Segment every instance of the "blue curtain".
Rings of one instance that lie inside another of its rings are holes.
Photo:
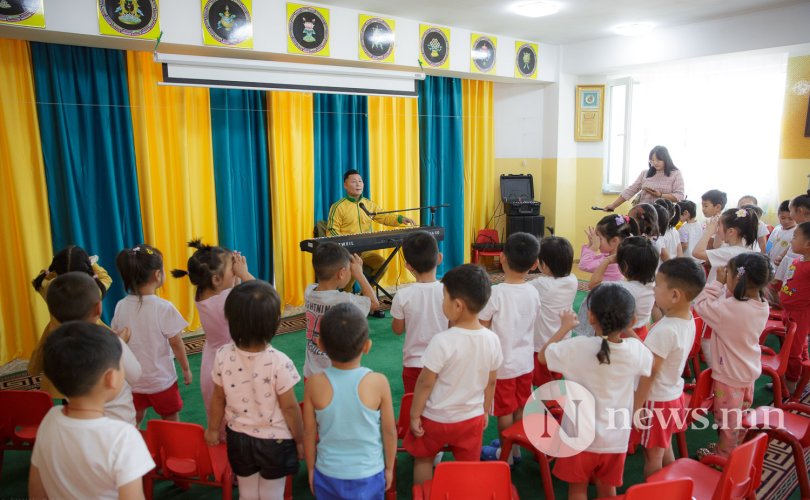
[[[99,256],[100,264],[109,271],[114,281],[104,302],[104,320],[110,321],[115,303],[125,295],[120,277],[115,270],[115,257],[121,249],[142,242],[143,238],[125,58],[124,51],[38,43],[31,43],[36,96],[49,202],[54,252],[71,244],[78,245]]]
[[[267,119],[265,91],[212,89],[210,91],[211,120],[218,229],[220,245],[244,253],[251,271],[258,278],[273,282],[273,257],[270,206]]]
[[[439,244],[445,259],[438,269],[439,275],[464,262],[463,234],[464,220],[464,182],[462,100],[461,79],[429,76],[419,84],[418,96],[420,149],[420,198],[422,206],[450,203],[450,207],[439,209],[436,214],[435,223],[445,228],[445,240]],[[427,222],[424,214],[423,222]]]
[[[343,188],[343,174],[350,169],[358,170],[366,183],[363,194],[367,197],[369,192],[368,127],[368,102],[366,96],[323,94],[314,94],[314,118],[315,212],[316,221],[327,219],[330,206],[346,194]]]

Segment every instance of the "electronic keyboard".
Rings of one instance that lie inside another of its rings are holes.
[[[407,236],[418,231],[425,231],[434,236],[437,241],[443,241],[445,228],[437,226],[422,226],[363,233],[306,239],[300,242],[299,246],[302,251],[313,252],[318,245],[327,242],[333,242],[346,248],[351,253],[359,253],[374,250],[399,247]]]

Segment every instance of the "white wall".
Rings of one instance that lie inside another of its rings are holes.
[[[138,50],[152,50],[155,42],[98,35],[97,0],[45,0],[46,29],[0,25],[0,37],[67,43]],[[360,13],[377,14],[394,19],[396,36],[395,65],[418,67],[419,33],[419,20],[407,19],[376,13],[326,5],[330,13],[330,60],[358,61],[358,21]],[[201,50],[209,51],[213,55],[223,55],[222,50],[208,48],[202,43],[201,5],[199,0],[161,0],[160,5],[160,24],[164,35],[161,43],[170,48],[192,48],[197,54]],[[287,54],[286,27],[286,0],[253,0],[254,31],[254,49],[224,49],[229,56],[244,57],[245,52]],[[470,73],[470,30],[451,27],[450,54],[450,72]],[[496,76],[514,79],[514,67],[515,37],[493,34],[497,39]],[[559,70],[559,47],[547,44],[539,44],[538,80],[553,81]],[[323,58],[309,57],[314,62]],[[299,1],[295,3],[313,5],[307,2]]]
[[[543,158],[543,128],[544,90],[542,86],[527,84],[495,83],[493,93],[493,104],[495,139],[495,158]]]

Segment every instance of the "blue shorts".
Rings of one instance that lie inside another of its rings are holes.
[[[319,500],[345,500],[366,499],[383,500],[385,495],[385,479],[384,470],[372,476],[359,479],[338,479],[327,476],[319,472],[317,468],[314,471],[314,476],[313,480],[315,492],[315,497]]]

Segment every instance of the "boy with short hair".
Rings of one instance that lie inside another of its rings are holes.
[[[73,320],[62,325],[49,336],[44,347],[44,371],[60,392],[70,399],[69,407],[57,406],[51,409],[40,424],[32,456],[29,477],[29,496],[34,499],[48,498],[119,498],[126,499],[143,498],[142,476],[153,468],[155,464],[139,432],[134,426],[105,416],[105,403],[113,400],[121,390],[125,376],[121,356],[121,343],[117,336],[103,326]]]
[[[684,257],[692,258],[697,263],[701,265],[703,261],[692,256],[692,251],[697,243],[700,239],[704,230],[703,226],[697,221],[696,204],[692,201],[688,200],[684,200],[678,203],[681,209],[681,215],[680,219],[682,224],[678,230]]]
[[[778,212],[778,217],[780,224],[771,233],[766,244],[766,252],[774,267],[778,266],[790,248],[794,232],[797,225],[790,215],[790,207],[789,209],[790,200],[785,200],[779,205]]]
[[[303,403],[304,447],[311,489],[317,498],[367,498],[382,499],[386,490],[391,487],[397,446],[397,433],[390,387],[386,377],[361,365],[362,357],[371,347],[366,316],[348,302],[331,307],[322,318],[320,336],[317,340],[319,346],[329,357],[332,364],[321,373],[315,374],[306,383]]]
[[[319,335],[321,318],[330,308],[338,304],[347,302],[353,304],[365,315],[379,308],[379,302],[373,289],[363,274],[363,260],[357,255],[351,255],[344,247],[331,242],[319,244],[313,253],[312,261],[317,282],[308,286],[305,292],[306,336],[307,343],[304,367],[304,376],[305,380],[314,374],[321,372],[330,366],[329,357],[316,345]],[[342,291],[353,278],[360,284],[362,297]]]
[[[391,306],[392,330],[397,335],[405,334],[403,349],[403,364],[402,379],[405,393],[413,393],[422,365],[422,356],[432,336],[448,328],[448,322],[442,311],[443,285],[436,278],[436,268],[443,261],[435,238],[425,231],[418,231],[408,236],[403,242],[402,249],[407,268],[414,276],[417,282],[396,292]]]
[[[486,305],[491,295],[491,287],[489,277],[482,267],[472,264],[463,264],[444,274],[443,311],[452,327],[435,335],[430,341],[423,357],[423,368],[416,383],[410,416],[411,424],[403,445],[414,458],[414,484],[420,484],[433,477],[433,457],[447,445],[452,447],[455,460],[478,461],[480,457],[483,430],[492,407],[498,369],[503,361],[500,343],[497,336],[479,323],[478,314]]]
[[[573,260],[573,248],[571,244],[565,237],[549,236],[541,239],[538,258],[538,265],[541,275],[536,279],[529,282],[538,292],[540,299],[540,308],[534,327],[534,353],[533,360],[534,368],[532,384],[537,387],[556,379],[545,365],[541,365],[537,359],[536,353],[540,352],[553,335],[559,330],[561,322],[560,312],[572,310],[578,287],[578,280],[572,272]]]
[[[714,189],[712,189],[704,193],[701,198],[702,202],[702,213],[706,219],[710,219],[723,213],[723,211],[727,203],[727,193]],[[707,249],[714,249],[714,235],[708,241]],[[705,232],[705,225],[703,228]]]
[[[665,316],[653,326],[644,342],[653,354],[653,365],[650,377],[641,377],[635,396],[634,414],[646,420],[642,428],[641,443],[645,448],[645,459],[644,474],[646,478],[675,460],[671,445],[672,434],[678,430],[677,425],[684,417],[683,380],[681,376],[696,335],[694,319],[691,313],[691,302],[705,286],[705,274],[698,264],[688,258],[675,258],[663,263],[657,273],[654,290],[656,304]],[[644,411],[638,412],[643,407]]]
[[[49,311],[52,317],[61,324],[70,321],[81,321],[98,324],[102,310],[102,304],[96,281],[86,273],[80,272],[69,272],[59,276],[52,281],[47,292],[46,298]],[[130,384],[137,382],[142,372],[142,367],[123,339],[119,338],[122,350],[122,363],[124,367],[125,379],[122,389],[117,396],[104,405],[105,415],[135,425],[136,421],[136,413]]]

